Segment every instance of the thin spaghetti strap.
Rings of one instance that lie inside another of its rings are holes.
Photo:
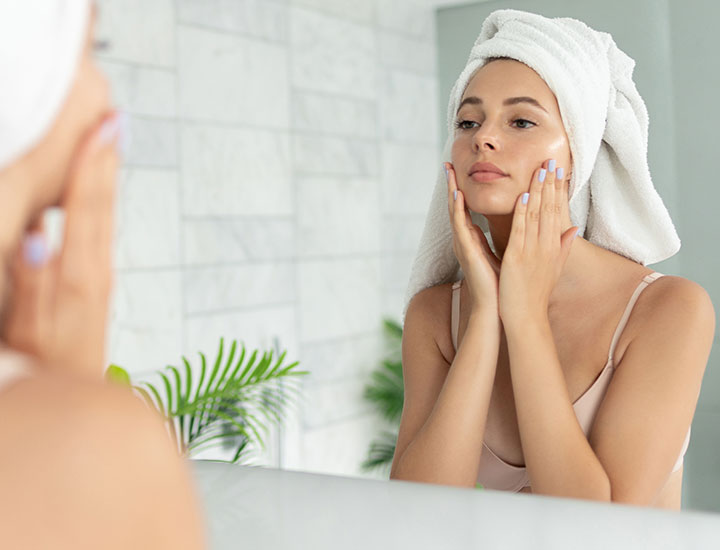
[[[452,287],[452,297],[451,320],[451,325],[452,339],[455,350],[457,350],[458,342],[459,320],[460,290],[459,290],[462,283],[462,280],[455,282]]]
[[[618,340],[628,320],[634,305],[641,293],[650,283],[665,275],[656,271],[647,275],[646,275],[637,287],[630,299],[620,320],[613,336],[608,356],[608,362],[614,363],[613,357]]]

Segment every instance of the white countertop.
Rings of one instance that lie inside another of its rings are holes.
[[[250,549],[373,550],[387,549],[438,550],[461,548],[541,549],[633,549],[720,549],[720,515],[694,511],[675,511],[526,494],[457,488],[412,482],[371,480],[237,465],[199,460],[191,462],[200,495],[204,503],[212,550],[244,548]]]

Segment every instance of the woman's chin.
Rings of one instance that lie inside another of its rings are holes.
[[[470,196],[466,196],[466,205],[470,211],[487,216],[500,216],[512,214],[514,211],[514,203],[508,201],[506,197],[502,198],[497,196],[497,200],[489,200],[485,197],[481,198]]]

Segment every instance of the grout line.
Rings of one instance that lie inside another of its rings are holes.
[[[291,301],[287,302],[283,302],[267,303],[215,309],[192,312],[185,312],[185,316],[187,320],[195,320],[209,317],[233,314],[242,314],[268,310],[288,308],[295,305],[296,301]]]
[[[289,46],[289,36],[282,39],[274,39],[255,34],[252,34],[245,30],[238,30],[226,29],[206,24],[179,20],[177,26],[209,32],[227,36],[260,42],[285,49]],[[287,29],[289,35],[289,29]]]
[[[289,256],[269,258],[257,258],[249,260],[242,260],[219,263],[195,263],[189,262],[178,264],[151,266],[118,267],[114,270],[120,275],[160,272],[172,272],[184,269],[190,271],[195,270],[228,268],[239,267],[276,265],[284,263],[298,264],[324,262],[343,262],[359,260],[373,260],[396,259],[399,255],[410,256],[416,252],[416,247],[387,250],[380,250],[368,252],[348,253],[333,253],[297,256]]]

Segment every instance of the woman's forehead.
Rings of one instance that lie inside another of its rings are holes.
[[[533,69],[521,62],[508,59],[502,59],[488,62],[474,73],[464,91],[463,98],[470,96],[475,96],[483,98],[503,100],[507,97],[518,96],[530,96],[535,98],[548,108],[556,104],[555,96],[547,84]]]

